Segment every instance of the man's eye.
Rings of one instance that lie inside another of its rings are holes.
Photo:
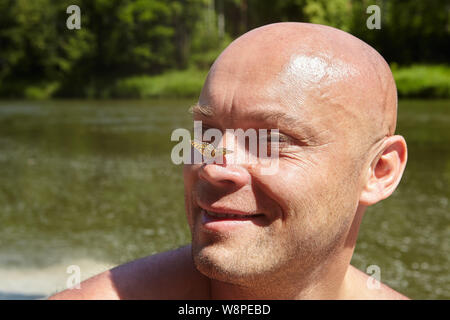
[[[262,142],[264,141],[268,143],[277,143],[282,144],[280,143],[285,143],[289,142],[289,138],[285,135],[281,133],[277,132],[269,132],[266,134],[264,134],[260,136],[260,141]]]
[[[285,143],[289,142],[289,138],[286,135],[282,134],[271,134],[271,137],[274,137],[275,141],[278,141],[280,143]]]

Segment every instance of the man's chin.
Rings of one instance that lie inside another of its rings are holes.
[[[266,275],[261,274],[261,270],[257,270],[262,266],[259,264],[258,268],[253,268],[245,258],[229,249],[224,248],[217,244],[213,244],[197,248],[194,244],[192,247],[194,263],[199,272],[211,279],[231,284],[240,285],[249,285],[255,282],[256,279],[265,278]]]

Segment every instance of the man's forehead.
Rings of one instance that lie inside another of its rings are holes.
[[[291,85],[273,85],[269,82],[261,88],[249,83],[239,83],[232,93],[233,99],[227,99],[228,92],[223,89],[222,82],[216,81],[209,84],[208,92],[204,92],[198,103],[190,109],[196,118],[206,120],[223,128],[246,127],[276,128],[290,133],[295,132],[305,136],[317,136],[318,132],[331,131],[338,128],[334,128],[337,123],[342,123],[341,117],[348,117],[347,111],[340,106],[329,104],[324,104],[320,101],[311,98],[310,93],[300,91],[298,87],[293,89]]]
[[[345,103],[338,106],[333,103],[323,103],[321,98],[325,96],[330,97],[343,92],[340,88],[345,80],[357,74],[356,70],[346,63],[338,59],[333,59],[320,54],[293,54],[285,63],[271,69],[264,65],[250,64],[236,67],[239,61],[230,65],[228,60],[220,60],[211,70],[200,97],[199,103],[193,110],[197,116],[208,117],[214,117],[225,120],[244,120],[248,122],[255,122],[296,128],[313,127],[310,129],[322,130],[324,126],[330,128],[338,117],[344,116],[347,112]],[[330,118],[334,118],[330,124]]]

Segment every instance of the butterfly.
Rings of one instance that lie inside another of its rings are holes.
[[[212,144],[205,142],[200,142],[193,140],[191,140],[191,142],[192,146],[196,149],[204,156],[211,159],[221,155],[232,153],[233,151],[223,148],[215,148]]]

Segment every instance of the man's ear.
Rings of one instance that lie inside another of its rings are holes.
[[[407,148],[405,139],[401,136],[395,135],[386,138],[382,144],[380,150],[368,169],[367,175],[365,181],[360,197],[360,204],[368,206],[372,205],[390,196],[399,184],[405,168],[407,160]]]

